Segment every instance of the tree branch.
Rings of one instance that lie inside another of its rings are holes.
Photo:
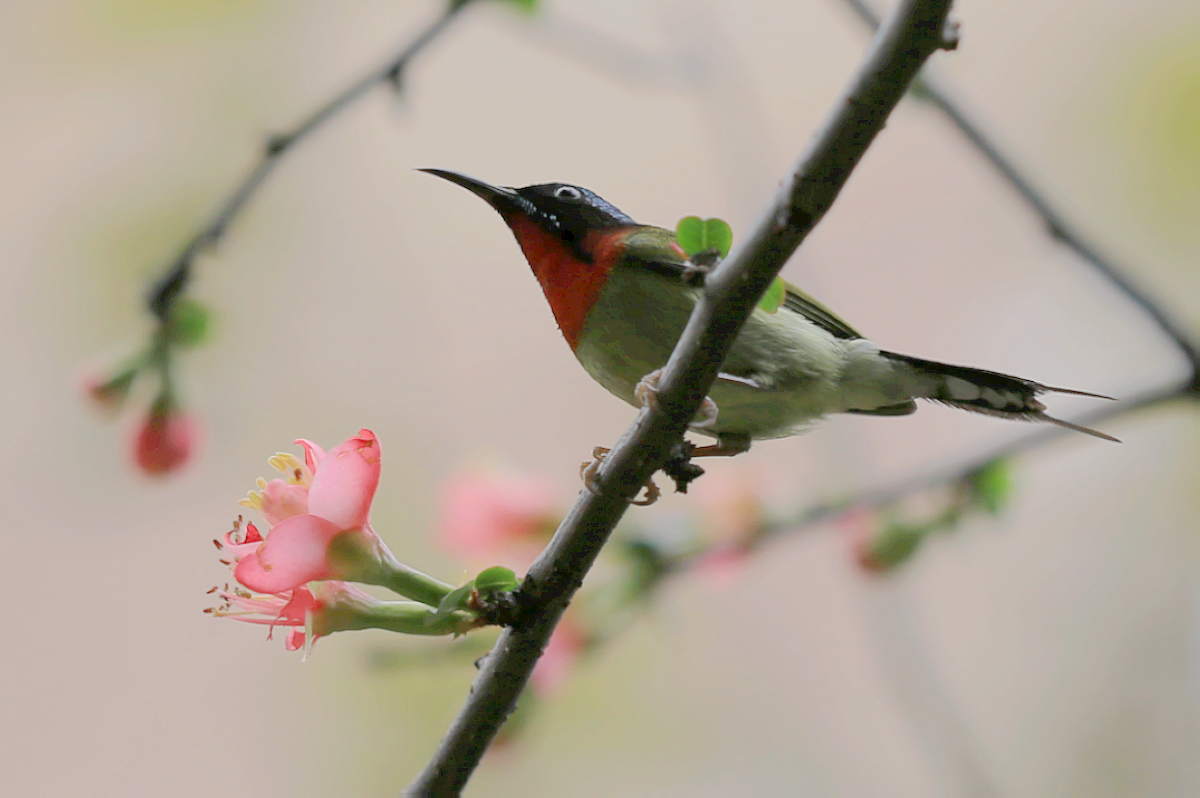
[[[951,99],[947,91],[929,77],[920,77],[913,86],[914,94],[938,108],[1043,221],[1050,235],[1068,247],[1096,270],[1132,303],[1145,313],[1187,358],[1192,374],[1182,392],[1200,399],[1200,348],[1160,304],[1153,300],[1127,276],[1128,272],[1082,235],[1049,201],[968,115]],[[878,28],[879,19],[863,0],[845,0],[861,20],[873,29]]]
[[[749,536],[747,551],[752,551],[769,542],[835,521],[855,511],[883,508],[924,491],[951,484],[999,459],[1018,456],[1063,438],[1078,434],[1066,428],[1050,425],[1043,425],[1030,432],[952,466],[899,480],[891,484],[843,498],[809,505],[789,516],[768,520]],[[1189,383],[1172,383],[1147,390],[1137,396],[1099,408],[1077,419],[1078,423],[1091,426],[1120,417],[1188,398]],[[665,572],[673,574],[685,573],[714,553],[714,549],[706,548],[669,562]]]
[[[291,131],[270,137],[258,162],[219,207],[215,215],[199,228],[148,293],[146,301],[151,312],[162,322],[166,322],[175,303],[183,293],[191,277],[192,264],[196,255],[219,241],[230,224],[275,168],[285,154],[306,137],[380,83],[388,80],[400,91],[402,74],[410,61],[448,27],[458,13],[474,0],[449,0],[442,14],[410,43],[384,64],[361,78],[313,112]]]
[[[951,0],[901,0],[873,42],[856,75],[790,173],[769,208],[744,239],[706,281],[706,289],[664,370],[658,395],[660,411],[645,407],[606,459],[599,472],[600,496],[584,491],[526,577],[522,590],[537,601],[524,622],[503,632],[476,679],[468,697],[432,759],[407,789],[412,794],[455,794],[461,790],[514,705],[559,618],[621,516],[642,485],[674,453],[746,318],[791,254],[830,207],[855,166],[926,59],[944,44],[943,31]]]

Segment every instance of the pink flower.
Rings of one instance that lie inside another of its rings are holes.
[[[701,511],[697,521],[704,540],[705,550],[694,567],[717,583],[730,583],[740,576],[749,554],[763,530],[767,517],[764,498],[763,481],[758,474],[744,470],[721,470],[714,468],[705,478],[697,482],[694,491],[696,501]]]
[[[260,484],[261,492],[253,492],[243,503],[260,510],[272,527],[250,550],[251,539],[237,542],[227,535],[226,544],[235,558],[234,576],[242,585],[262,593],[279,594],[314,581],[336,579],[386,584],[387,572],[398,564],[368,522],[370,506],[379,480],[382,448],[372,432],[365,429],[326,453],[309,441],[298,441],[305,449],[306,462],[302,465],[289,455],[277,455],[271,463],[289,474],[289,479]],[[250,525],[248,529],[257,535],[257,529]]]
[[[164,475],[181,467],[188,461],[194,450],[197,437],[197,428],[193,419],[168,402],[156,401],[136,433],[133,443],[133,457],[138,467],[145,473],[155,476]]]
[[[368,606],[382,603],[358,588],[340,581],[320,582],[312,587],[301,586],[282,594],[268,595],[255,594],[239,588],[214,589],[223,601],[221,606],[205,610],[218,617],[229,617],[242,622],[269,625],[271,634],[276,626],[290,627],[285,644],[287,651],[304,650],[306,657],[318,638],[349,627],[341,623],[358,606]]]
[[[695,484],[695,500],[702,511],[699,520],[706,537],[712,542],[725,544],[721,548],[735,549],[748,547],[761,532],[765,517],[763,481],[756,474],[741,470],[718,470],[714,468],[706,477]]]
[[[441,493],[441,517],[437,536],[444,547],[456,553],[467,557],[490,558],[515,546],[541,543],[554,532],[563,514],[553,484],[548,478],[530,474],[510,474],[476,470],[453,477],[444,484]]]
[[[579,657],[584,653],[591,643],[589,637],[568,614],[563,616],[556,627],[542,655],[536,664],[530,678],[534,687],[539,693],[546,694],[558,691],[566,681]]]

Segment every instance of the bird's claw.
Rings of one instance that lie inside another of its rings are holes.
[[[643,376],[634,389],[635,398],[643,406],[658,412],[660,408],[657,399],[658,390],[662,375],[663,369],[659,368]],[[719,409],[716,403],[709,396],[705,396],[695,416],[689,426],[693,428],[704,429],[712,426],[717,420]]]
[[[585,488],[595,496],[601,496],[599,481],[599,468],[610,451],[608,448],[598,446],[593,449],[592,460],[581,463],[580,474]],[[644,486],[645,492],[641,499],[635,497],[628,499],[629,503],[640,506],[647,506],[656,502],[661,496],[661,491],[651,478],[647,480]]]
[[[643,407],[648,407],[656,412],[660,410],[657,399],[657,395],[663,369],[659,368],[643,376],[634,388],[634,396]]]

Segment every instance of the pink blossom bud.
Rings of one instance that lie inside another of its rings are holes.
[[[133,445],[133,454],[136,464],[144,473],[155,476],[164,475],[180,468],[186,463],[194,451],[197,435],[196,424],[190,417],[164,402],[156,401],[136,433]]]

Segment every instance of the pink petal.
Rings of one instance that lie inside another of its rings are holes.
[[[322,608],[323,604],[318,600],[307,586],[299,586],[293,592],[292,597],[280,612],[277,620],[281,623],[297,625],[303,625],[306,621],[306,616],[309,611],[315,612]]]
[[[337,525],[339,529],[349,529],[363,526],[367,523],[371,502],[378,483],[381,465],[381,450],[378,440],[370,430],[362,429],[357,436],[349,439],[328,452],[320,462],[308,494],[308,511]]]
[[[294,443],[303,447],[305,451],[305,461],[310,471],[315,473],[321,460],[325,457],[325,452],[318,444],[306,439],[296,439]]]
[[[281,479],[274,479],[262,491],[262,512],[267,521],[273,526],[292,516],[308,514],[308,488],[302,485],[290,484]]]
[[[256,552],[240,559],[234,571],[237,581],[254,591],[265,593],[278,593],[297,588],[310,581],[329,578],[330,570],[327,560],[328,543],[340,530],[336,524],[314,515],[300,515],[287,519],[271,531],[266,540]]]
[[[234,528],[224,534],[222,538],[223,542],[217,541],[220,547],[227,550],[235,562],[255,552],[262,542],[262,538],[257,528],[252,522],[247,522],[244,534],[239,524],[235,524]]]

